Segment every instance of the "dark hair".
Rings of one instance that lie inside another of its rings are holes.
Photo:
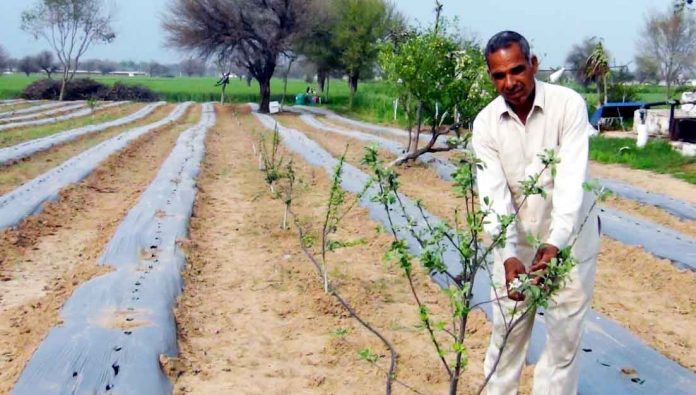
[[[490,38],[485,49],[485,56],[487,61],[490,55],[501,49],[507,48],[514,44],[518,44],[523,54],[528,61],[531,61],[531,53],[529,43],[523,36],[516,32],[512,31],[501,31]]]

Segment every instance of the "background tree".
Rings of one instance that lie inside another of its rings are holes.
[[[651,57],[638,55],[635,59],[636,65],[636,69],[635,74],[636,80],[642,83],[653,83],[658,84],[660,79],[658,75],[658,65]]]
[[[118,66],[115,62],[107,60],[100,60],[96,65],[96,70],[98,70],[102,75],[106,75],[116,70]]]
[[[573,70],[576,82],[587,88],[591,82],[590,80],[586,79],[585,71],[585,67],[587,60],[590,56],[599,40],[598,37],[585,37],[580,43],[574,44],[570,51],[566,57],[565,62],[567,69]]]
[[[167,75],[169,72],[169,68],[155,61],[150,61],[152,62],[147,63],[145,67],[146,67],[146,71],[147,73],[150,77]]]
[[[449,133],[449,127],[443,126],[446,122],[458,124],[454,128],[458,131],[460,126],[469,124],[480,110],[494,97],[494,91],[487,74],[487,67],[481,49],[472,43],[462,43],[456,36],[447,33],[445,22],[441,20],[436,24],[439,29],[432,28],[424,32],[412,32],[401,42],[383,44],[380,59],[380,64],[389,83],[401,101],[408,117],[410,140],[407,154],[397,159],[396,164],[415,159],[424,153],[451,149],[452,145],[439,146],[435,145],[439,137]],[[419,137],[423,123],[429,123],[431,136],[425,147],[419,148]],[[412,120],[416,123],[415,133],[411,135]]]
[[[609,56],[605,50],[601,40],[599,40],[596,44],[591,54],[587,59],[583,69],[584,75],[586,80],[594,81],[597,86],[598,101],[601,106],[601,91],[603,86],[604,94],[604,103],[606,104],[608,100],[607,91],[607,77],[610,75]]]
[[[332,9],[335,14],[333,21],[334,37],[334,45],[340,49],[339,59],[340,64],[347,76],[350,93],[349,103],[351,107],[354,95],[357,91],[359,78],[365,70],[374,66],[379,53],[379,42],[386,37],[393,26],[394,20],[389,18],[399,14],[395,11],[389,12],[394,7],[383,0],[333,0]]]
[[[28,76],[32,73],[37,73],[35,72],[41,71],[37,65],[36,60],[33,56],[25,56],[19,60],[17,65],[17,69]]]
[[[672,92],[672,86],[695,70],[696,58],[696,18],[694,14],[684,9],[676,10],[670,8],[664,12],[660,12],[649,15],[646,19],[645,25],[639,36],[636,60],[656,67],[657,77],[666,83],[666,96],[670,96]]]
[[[331,72],[339,69],[341,65],[340,60],[340,49],[336,46],[335,37],[335,31],[334,27],[337,14],[332,11],[332,3],[329,1],[318,1],[311,3],[312,7],[310,11],[314,17],[308,22],[312,24],[299,35],[294,45],[294,51],[305,56],[307,60],[316,66],[317,84],[320,92],[325,93],[326,82],[329,77]]]
[[[270,93],[270,82],[275,70],[279,56],[291,50],[293,41],[307,25],[306,20],[312,16],[307,12],[312,1],[304,0],[213,0],[203,1],[173,0],[163,24],[168,36],[167,41],[169,46],[197,53],[204,58],[215,57],[222,59],[229,58],[245,69],[247,73],[259,82],[261,102],[259,111],[269,113]]]
[[[55,64],[53,54],[49,51],[42,51],[35,56],[36,64],[38,68],[42,70],[46,73],[48,78],[51,79],[54,72],[58,70],[58,68]]]
[[[49,44],[54,51],[62,68],[62,80],[59,100],[63,100],[66,83],[73,79],[81,57],[93,43],[110,42],[114,40],[115,34],[111,27],[112,15],[107,12],[101,0],[40,0],[33,8],[22,13],[22,29],[33,35],[35,39],[42,38]]]
[[[2,45],[0,45],[0,75],[2,75],[2,72],[6,70],[8,67],[10,63],[10,59],[9,55]]]
[[[188,76],[199,76],[205,73],[206,66],[204,62],[200,60],[191,57],[180,62],[179,66],[182,73]]]

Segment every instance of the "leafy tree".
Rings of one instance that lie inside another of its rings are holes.
[[[43,51],[35,56],[36,63],[37,67],[45,72],[50,80],[53,77],[50,75],[58,70],[53,58],[53,54],[49,51]]]
[[[453,145],[435,146],[438,138],[448,133],[450,128],[442,126],[445,121],[454,121],[457,132],[460,126],[469,124],[480,110],[494,97],[494,90],[487,75],[487,67],[481,49],[471,43],[460,44],[455,36],[447,33],[445,24],[441,21],[437,24],[438,32],[433,28],[424,32],[413,32],[400,42],[383,44],[380,58],[380,65],[388,82],[396,92],[405,109],[409,122],[409,134],[415,121],[416,132],[410,139],[408,154],[398,159],[396,164],[415,159],[424,153],[451,149]],[[430,122],[431,139],[422,149],[418,147],[421,128],[424,122]]]
[[[316,66],[318,87],[321,92],[325,92],[325,82],[329,77],[331,72],[340,68],[341,64],[340,59],[340,50],[337,46],[335,40],[335,30],[334,28],[337,15],[332,9],[332,2],[313,2],[311,12],[313,16],[310,22],[312,24],[299,36],[295,42],[294,47],[295,52],[303,55]]]
[[[666,95],[670,95],[674,84],[687,77],[688,74],[694,71],[696,60],[696,16],[684,9],[678,10],[669,9],[664,12],[650,15],[646,18],[646,23],[639,36],[638,45],[638,52],[636,59],[646,65],[650,65],[656,72],[657,77],[666,83]]]
[[[314,0],[209,0],[203,1],[173,0],[163,26],[168,35],[167,40],[170,46],[188,51],[196,52],[204,58],[232,59],[259,82],[261,99],[260,112],[269,112],[270,94],[270,82],[275,70],[279,56],[291,50],[294,39],[306,26],[306,19],[312,17],[307,11]]]
[[[73,79],[81,57],[93,43],[108,43],[114,40],[115,34],[111,27],[112,15],[106,11],[102,0],[39,0],[33,8],[22,13],[22,29],[33,35],[35,39],[42,38],[49,44],[54,51],[62,68],[62,80],[59,100],[63,100],[67,82]]]
[[[379,42],[386,37],[393,26],[393,21],[389,19],[394,13],[390,14],[389,5],[385,0],[334,0],[331,7],[335,13],[334,24],[334,45],[340,49],[340,61],[341,67],[347,75],[350,92],[350,106],[357,89],[361,73],[366,69],[372,67],[375,63],[379,54]]]
[[[31,56],[25,56],[19,60],[17,65],[17,69],[22,72],[28,76],[33,73],[40,71],[40,70],[36,63],[36,59]]]
[[[604,89],[604,103],[608,102],[607,91],[607,78],[609,75],[611,70],[609,64],[609,54],[605,51],[601,40],[595,44],[592,52],[586,61],[583,72],[585,80],[595,81],[597,86],[598,100],[599,102],[601,94],[600,93],[602,85]]]

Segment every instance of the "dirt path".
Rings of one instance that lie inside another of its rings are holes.
[[[178,126],[150,133],[133,142],[124,150],[108,159],[80,184],[66,188],[57,202],[49,203],[41,214],[27,219],[15,230],[0,232],[0,394],[9,392],[34,350],[52,326],[59,324],[59,309],[78,285],[107,269],[96,266],[96,260],[123,217],[136,202],[142,192],[155,176],[161,163],[169,154],[180,132],[198,119],[201,107],[197,106]]]
[[[49,149],[30,156],[21,160],[17,163],[4,166],[0,165],[0,194],[5,194],[74,156],[100,143],[125,131],[160,120],[170,113],[175,105],[163,105],[148,116],[138,121],[96,133],[91,133],[69,142],[55,146]]]
[[[250,394],[370,394],[383,392],[384,374],[380,369],[358,358],[358,351],[366,347],[383,356],[385,349],[342,310],[330,296],[325,295],[311,264],[301,252],[295,231],[279,229],[283,208],[281,201],[271,199],[251,147],[259,142],[253,137],[253,130],[264,130],[247,115],[241,117],[240,124],[227,112],[218,112],[218,126],[208,134],[206,159],[199,180],[200,190],[191,229],[186,286],[176,315],[180,331],[181,359],[166,362],[176,380],[175,394],[241,393]],[[375,227],[364,210],[358,209],[346,218],[341,236],[346,239],[366,238],[366,243],[331,256],[333,278],[342,293],[366,318],[393,341],[400,354],[398,377],[415,386],[424,393],[442,393],[447,388],[437,360],[424,332],[416,329],[417,313],[399,270],[379,260],[390,240],[384,234],[375,234]],[[324,172],[306,165],[300,158],[293,158],[300,185],[292,203],[304,224],[321,216],[328,189],[328,179]],[[475,384],[481,382],[481,362],[489,330],[482,313],[473,313],[469,346],[470,367],[464,379],[463,393],[470,393]],[[445,300],[429,279],[419,273],[418,286],[424,298],[433,303],[435,312],[444,307]],[[410,393],[396,384],[395,394]],[[383,369],[388,362],[382,357],[377,364]]]
[[[696,277],[692,271],[676,269],[669,261],[656,258],[638,247],[627,246],[603,236],[603,245],[598,264],[593,307],[628,328],[643,340],[670,358],[695,371],[696,367],[696,338],[692,335],[696,329]],[[420,198],[432,213],[443,218],[451,218],[452,209],[462,200],[453,197],[450,183],[441,180],[430,170],[415,166],[400,170],[403,192],[413,199]],[[347,157],[349,163],[359,165],[358,153],[364,142],[330,133],[317,131],[291,116],[278,117],[281,123],[302,131],[334,155],[341,155],[347,143],[351,143]],[[670,221],[678,221],[661,210],[653,209]],[[611,204],[619,205],[624,202],[614,200]],[[685,228],[688,223],[677,224]],[[695,233],[693,229],[689,229],[689,234]]]

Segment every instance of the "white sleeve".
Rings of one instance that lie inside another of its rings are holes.
[[[494,238],[500,233],[500,224],[496,215],[510,215],[515,213],[511,195],[499,156],[498,151],[488,127],[481,119],[477,118],[474,122],[473,127],[472,145],[476,155],[483,163],[483,169],[477,169],[477,185],[481,208],[485,207],[484,198],[488,197],[493,214],[486,217],[486,222],[483,227],[485,231]],[[505,246],[499,249],[502,256],[503,261],[511,257],[516,257],[517,237],[516,223],[512,223],[506,230],[507,241]]]
[[[587,174],[589,144],[587,111],[584,100],[578,95],[575,99],[569,100],[565,107],[564,124],[561,132],[558,156],[560,162],[557,166],[557,172],[554,181],[550,233],[547,243],[551,244],[561,249],[568,245],[574,229],[578,223],[584,195],[583,183],[585,182]]]

